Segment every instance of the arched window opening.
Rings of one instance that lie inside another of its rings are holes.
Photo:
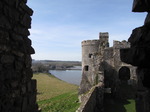
[[[130,69],[129,68],[124,66],[125,67],[121,67],[119,71],[119,79],[123,81],[128,81],[130,78]]]

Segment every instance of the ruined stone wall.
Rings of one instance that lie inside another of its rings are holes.
[[[0,3],[0,112],[37,112],[38,107],[36,103],[36,80],[31,80],[32,76],[31,63],[32,60],[30,55],[34,53],[34,49],[31,46],[31,41],[28,37],[30,34],[28,30],[31,26],[31,17],[29,16],[32,16],[33,12],[26,4],[27,0],[1,0]]]
[[[131,35],[129,39],[128,40],[131,44],[131,48],[129,49],[122,49],[121,52],[121,60],[125,62],[133,65],[139,67],[137,68],[138,82],[138,88],[136,100],[136,111],[139,112],[150,112],[150,82],[149,84],[150,78],[150,1],[146,0],[134,0],[133,7],[132,11],[135,12],[148,12],[148,13],[143,26],[136,28],[133,30]]]
[[[98,96],[99,93],[100,95],[98,103],[99,102],[103,102],[103,100],[107,98],[108,101],[110,97],[115,98],[113,97],[122,98],[135,98],[135,91],[130,92],[131,94],[126,93],[122,91],[122,86],[124,83],[126,87],[132,86],[130,90],[135,90],[137,83],[136,68],[132,66],[121,61],[120,56],[120,49],[123,48],[128,48],[130,47],[130,43],[125,41],[119,42],[121,41],[114,41],[114,43],[113,47],[109,47],[108,38],[109,38],[108,33],[104,32],[106,33],[99,33],[99,40],[93,40],[83,41],[82,44],[82,80],[80,86],[79,92],[81,101],[82,103],[80,109],[82,109],[78,112],[82,112],[85,110],[89,110],[93,112],[93,111],[89,109],[97,108],[96,107],[95,103],[91,104],[91,102],[97,101],[94,96]],[[102,89],[97,90],[100,92],[97,92],[93,91],[93,87],[95,87],[96,86],[102,88]],[[125,79],[120,78],[120,74],[123,70],[123,74]],[[104,99],[104,94],[110,96],[105,98]],[[126,79],[126,71],[128,74],[128,79]],[[104,111],[99,108],[99,112],[103,112]],[[85,69],[86,66],[89,66],[88,70]],[[102,86],[100,87],[99,85],[103,85],[103,88]],[[90,96],[91,97],[86,97],[86,96]],[[99,104],[102,105],[102,104],[103,103]],[[87,100],[82,100],[85,99]]]
[[[115,61],[114,65],[116,69],[118,69],[122,66],[127,66],[129,65],[121,61],[120,56],[120,49],[123,48],[130,48],[130,43],[125,41],[119,42],[121,41],[113,41],[113,47],[114,51],[113,49],[114,53],[114,63]]]
[[[80,107],[76,112],[102,112],[104,111],[103,104],[103,99],[104,95],[103,97],[104,92],[104,88],[103,85],[104,87],[103,83],[99,83],[97,86],[93,86],[91,90],[86,94],[83,96],[82,94],[82,100],[81,98],[82,102],[81,100],[82,103]]]

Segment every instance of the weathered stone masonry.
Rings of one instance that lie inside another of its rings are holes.
[[[121,60],[125,62],[133,65],[139,67],[137,68],[138,82],[138,89],[136,97],[136,111],[139,112],[150,112],[150,74],[150,1],[148,0],[134,0],[133,7],[133,12],[148,12],[148,13],[143,26],[139,27],[134,29],[129,39],[128,40],[131,44],[131,48],[129,49],[125,49],[121,50]]]
[[[110,98],[124,98],[122,99],[129,98],[135,98],[135,93],[137,85],[136,67],[134,67],[121,61],[120,56],[120,49],[125,48],[130,48],[130,43],[125,41],[119,42],[121,41],[114,41],[112,47],[109,47],[109,36],[107,32],[103,32],[105,33],[99,33],[99,39],[97,40],[90,40],[82,41],[82,79],[79,90],[79,94],[80,94],[79,98],[82,103],[80,109],[79,107],[78,112],[104,112],[104,106],[103,104],[104,100],[110,100]],[[129,87],[134,91],[132,92],[126,93],[122,91],[122,85]]]
[[[139,27],[134,29],[129,39],[127,40],[131,43],[131,47],[129,48],[130,47],[124,48],[126,47],[121,47],[121,49],[116,50],[116,56],[114,55],[116,58],[117,59],[124,62],[132,65],[137,66],[136,73],[136,75],[133,75],[133,80],[137,75],[137,84],[136,89],[137,87],[136,94],[136,112],[150,112],[150,68],[150,1],[148,0],[134,0],[133,4],[133,8],[132,11],[135,12],[146,12],[148,13],[143,26]],[[90,93],[89,97],[86,98],[86,103],[84,99],[83,101],[85,102],[84,105],[81,105],[82,108],[78,108],[79,112],[84,112],[85,109],[90,112],[103,112],[102,108],[103,102],[104,96],[103,98],[104,88],[100,90],[102,94],[101,97],[100,95],[101,100],[97,99],[98,98],[94,96],[97,96],[95,91],[91,91],[95,93]],[[129,66],[125,67],[124,66],[119,70],[119,74],[121,73],[128,79],[127,75],[123,73],[126,71],[127,74],[129,71],[130,70],[126,68]],[[96,104],[94,103],[88,103],[91,102],[98,102],[101,101],[102,103],[98,106],[102,107],[101,109],[101,110],[96,111],[93,109],[94,107],[98,108]],[[115,61],[114,65],[118,65],[118,61],[117,63],[115,59],[114,63]],[[85,79],[81,84],[86,82]],[[121,52],[119,56],[117,52]],[[129,72],[134,73],[135,70]],[[103,85],[98,86],[101,87],[103,87]],[[108,62],[109,62],[109,60],[105,60]],[[81,87],[84,87],[82,84]],[[90,85],[85,85],[85,86],[89,86]],[[105,52],[104,50],[104,54],[105,56]],[[105,80],[104,83],[105,84],[106,84]],[[86,87],[86,91],[88,88]],[[120,47],[115,46],[118,48]],[[109,50],[108,53],[110,53]],[[112,62],[111,66],[113,64]],[[80,88],[81,90],[83,89],[81,88]],[[118,58],[121,58],[121,60],[120,59]],[[87,77],[86,80],[88,79]],[[81,92],[84,92],[85,90],[84,91]]]
[[[27,1],[28,0],[0,0],[0,112],[37,112],[38,107],[36,103],[36,80],[32,80],[31,59],[32,61],[30,54],[34,54],[34,50],[31,46],[31,41],[28,37],[30,34],[28,30],[31,26],[31,17],[33,13],[32,9],[31,9],[26,5]]]

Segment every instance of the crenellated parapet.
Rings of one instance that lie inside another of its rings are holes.
[[[113,43],[113,48],[119,48],[117,49],[124,48],[130,48],[130,43],[126,41],[125,40],[120,42],[121,41],[118,41],[114,40]]]
[[[83,42],[82,40],[82,44],[81,42],[82,46],[91,46],[95,45],[93,46],[99,45],[99,40],[84,40]]]

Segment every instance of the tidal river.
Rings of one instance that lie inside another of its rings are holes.
[[[72,84],[80,85],[81,77],[82,79],[81,74],[81,70],[50,70],[49,72],[56,77],[62,80]]]

